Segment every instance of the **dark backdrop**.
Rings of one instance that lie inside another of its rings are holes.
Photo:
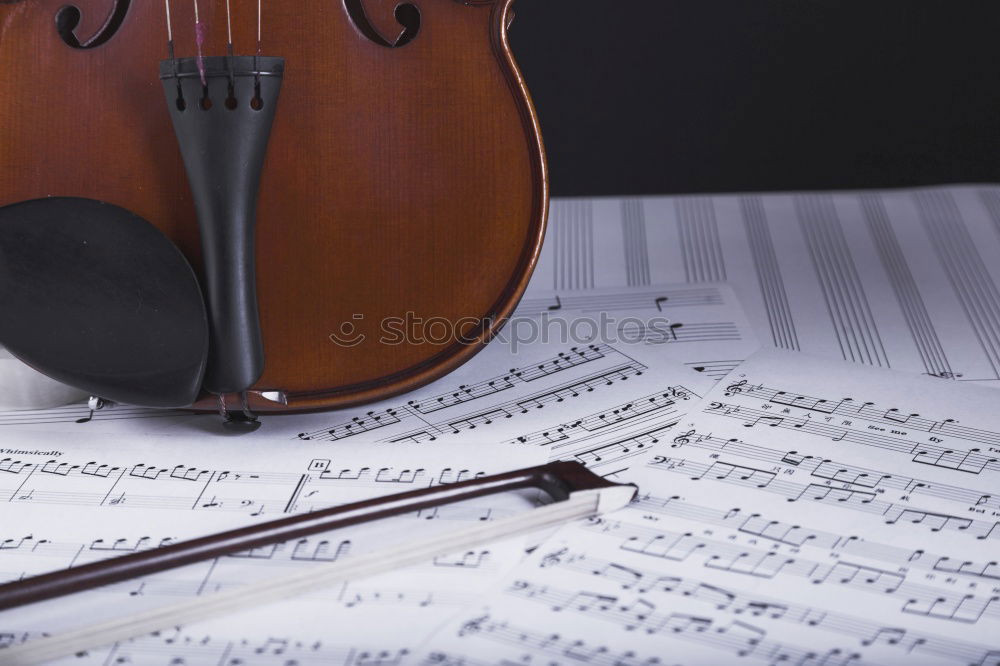
[[[549,155],[553,192],[558,195],[876,187],[1000,179],[1000,1],[957,0],[517,0],[510,40],[538,107]]]

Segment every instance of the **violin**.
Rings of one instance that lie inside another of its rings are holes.
[[[527,286],[544,238],[549,194],[544,150],[535,110],[508,43],[512,0],[3,0],[0,8],[0,193],[0,237],[14,238],[0,252],[22,252],[23,278],[44,267],[106,272],[100,280],[65,279],[63,317],[76,301],[113,301],[108,284],[135,284],[155,302],[162,285],[127,237],[153,238],[132,216],[147,223],[178,249],[201,285],[205,312],[190,306],[191,331],[208,330],[202,368],[181,381],[187,407],[248,414],[331,409],[382,399],[427,384],[468,360],[495,336]],[[163,357],[174,336],[169,306],[135,319],[143,344],[122,343],[109,321],[125,321],[137,297],[124,294],[113,317],[103,313],[85,353],[111,368],[126,348],[133,364]],[[57,379],[62,366],[80,366],[73,338],[60,339],[59,363],[24,352],[0,335],[0,344]],[[70,236],[75,248],[102,246],[101,267],[76,250],[45,251],[45,239]],[[147,374],[146,388],[131,393],[154,405],[158,394],[151,372],[117,369],[114,380]],[[29,345],[40,333],[10,323],[10,337]],[[17,302],[27,310],[47,295],[36,290],[20,293]],[[186,269],[164,250],[162,264],[180,276]],[[48,208],[17,204],[50,198]],[[194,290],[186,286],[171,291],[188,298]],[[38,235],[38,243],[24,243],[25,233]],[[109,267],[134,263],[131,273]]]

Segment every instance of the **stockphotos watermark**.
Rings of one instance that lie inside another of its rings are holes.
[[[604,312],[591,316],[568,317],[546,313],[536,316],[516,316],[498,321],[503,325],[493,339],[509,345],[515,354],[522,345],[554,342],[566,344],[665,343],[677,341],[680,325],[662,317],[643,318],[633,317],[618,318]],[[350,348],[363,344],[376,334],[378,343],[391,346],[406,345],[427,345],[446,346],[454,344],[475,344],[481,331],[493,329],[498,320],[471,318],[450,319],[443,317],[422,317],[408,311],[404,316],[381,318],[375,333],[363,332],[372,330],[363,314],[355,314],[350,321],[343,322],[337,331],[329,335],[330,340],[339,346]]]

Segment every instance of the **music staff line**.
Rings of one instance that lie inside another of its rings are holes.
[[[729,360],[698,361],[688,362],[684,364],[697,372],[702,373],[714,379],[719,380],[731,373],[744,359],[735,360],[730,358]]]
[[[516,310],[517,315],[534,316],[547,312],[554,313],[564,310],[576,312],[652,311],[663,312],[668,308],[689,307],[713,307],[725,305],[725,301],[720,290],[714,287],[683,287],[663,289],[615,290],[608,293],[567,292],[562,290],[557,297],[534,297],[529,294],[523,300]]]
[[[527,366],[512,369],[507,373],[487,379],[472,385],[462,385],[453,390],[421,400],[410,400],[405,406],[386,409],[382,412],[370,411],[363,417],[355,417],[349,422],[307,433],[299,433],[298,438],[302,440],[323,440],[336,441],[389,426],[411,417],[424,421],[423,416],[515,388],[519,384],[527,384],[585,364],[603,359],[610,355],[621,355],[617,350],[607,345],[591,345],[584,347],[573,347],[568,352],[560,352],[555,356]]]
[[[379,604],[416,607],[443,606],[462,606],[476,598],[476,592],[416,586],[405,589],[385,589],[352,582],[346,582],[333,587],[321,587],[308,593],[305,598],[317,599],[349,608]],[[102,587],[100,594],[138,597],[172,597],[191,598],[246,586],[246,572],[242,571],[232,574],[220,573],[221,557],[201,563],[205,574],[192,578],[190,568],[185,576],[172,576],[168,573]],[[282,562],[289,564],[332,562],[349,554],[350,541],[343,541],[331,551],[321,543],[312,548],[312,552],[299,552],[304,544],[295,544],[296,555]],[[467,554],[465,562],[440,558],[416,570],[429,574],[434,568],[453,567],[468,571],[475,569],[489,570],[482,565],[484,557]],[[0,570],[0,579],[16,580],[29,575],[27,571]],[[244,553],[225,557],[257,563],[271,561]]]
[[[875,317],[844,232],[843,226],[833,202],[832,195],[825,194],[803,194],[795,197],[794,204],[800,230],[810,256],[831,324],[844,359],[879,367],[891,367]]]
[[[211,663],[220,666],[240,666],[247,664],[268,666],[400,666],[412,649],[371,649],[325,644],[321,640],[305,641],[279,637],[224,639],[195,635],[180,628],[118,643],[105,651],[93,651],[81,654],[80,659],[98,655],[101,664],[143,663],[142,657],[149,657],[173,664],[198,663]],[[42,632],[0,632],[0,648],[17,645],[47,635]]]
[[[709,197],[692,196],[675,199],[674,206],[686,283],[724,282],[727,278],[724,255],[713,200]]]
[[[556,612],[574,612],[614,624],[626,631],[641,631],[650,635],[660,634],[696,642],[732,653],[739,657],[764,659],[770,663],[807,663],[814,661],[830,664],[863,664],[858,653],[838,654],[840,650],[821,653],[802,647],[768,639],[766,630],[737,618],[726,624],[719,624],[714,618],[669,610],[658,611],[654,604],[641,597],[630,603],[622,604],[617,596],[564,590],[548,586],[535,586],[525,581],[515,581],[506,593],[545,605]]]
[[[665,326],[648,326],[644,323],[636,321],[624,324],[618,328],[618,335],[632,339],[637,339],[646,344],[656,345],[661,344],[696,343],[726,342],[739,341],[743,340],[743,336],[737,324],[731,321],[709,322],[697,322],[689,324],[678,322]]]
[[[552,224],[549,232],[550,236],[545,245],[553,248],[553,276],[556,287],[560,289],[585,289],[594,287],[595,260],[594,255],[594,226],[593,207],[587,202],[570,200],[560,202],[552,206],[551,214]]]
[[[944,271],[972,331],[991,367],[993,378],[1000,378],[1000,294],[994,281],[951,193],[942,191],[925,191],[913,193],[913,198],[918,208],[920,221],[938,261]]]
[[[668,439],[669,431],[683,415],[668,392],[663,392],[572,422],[512,439],[504,443],[512,445],[544,446],[548,448],[551,460],[574,460],[595,468],[616,464],[639,455],[658,443]],[[590,426],[580,421],[590,421]],[[629,409],[638,404],[639,408]],[[605,415],[605,420],[598,419]]]
[[[839,560],[829,564],[809,559],[797,553],[789,554],[741,545],[708,536],[697,536],[690,532],[676,532],[649,528],[618,522],[605,522],[588,525],[585,529],[618,539],[620,550],[670,561],[699,563],[704,568],[765,580],[789,577],[803,579],[815,585],[834,585],[900,600],[900,612],[944,621],[975,624],[983,617],[1000,618],[1000,595],[979,596],[908,581],[908,571],[895,571]]]
[[[335,607],[352,608],[380,605],[398,608],[404,606],[414,608],[445,607],[449,608],[462,607],[478,598],[479,592],[454,589],[411,588],[407,589],[383,589],[348,583],[343,583],[333,587],[318,587],[302,595],[302,600],[317,600],[328,610]],[[222,576],[208,574],[202,579],[172,579],[160,577],[110,585],[101,589],[99,594],[131,597],[178,598],[186,599],[246,587],[246,580],[240,576],[219,580]]]
[[[73,463],[51,460],[40,464],[6,458],[0,460],[0,492],[4,492],[8,502],[22,502],[140,508],[241,511],[256,515],[305,511],[342,503],[342,499],[323,500],[324,491],[361,488],[382,488],[389,491],[392,486],[422,487],[447,484],[484,475],[483,471],[446,467],[437,469],[374,467],[338,469],[327,460],[314,460],[309,465],[310,473],[238,471],[205,469],[181,465],[155,466],[143,463],[109,464],[95,462]],[[15,481],[12,487],[3,487],[4,476]]]
[[[620,586],[622,590],[643,594],[655,593],[684,598],[709,605],[714,609],[738,616],[757,617],[820,628],[858,639],[862,646],[881,644],[897,648],[908,654],[916,650],[937,656],[975,663],[998,653],[987,646],[976,645],[932,634],[885,626],[863,618],[750,593],[727,586],[711,584],[697,579],[674,576],[617,562],[575,554],[565,549],[544,556],[541,567],[556,566],[583,576],[594,576]]]
[[[575,420],[508,440],[508,444],[525,444],[541,446],[556,445],[572,438],[579,432],[587,434],[600,433],[606,429],[623,423],[641,421],[643,417],[660,414],[666,410],[675,413],[671,408],[676,407],[679,401],[689,401],[692,396],[699,397],[683,385],[667,387],[659,392],[651,394]]]
[[[898,436],[884,435],[864,429],[855,429],[851,426],[826,424],[807,415],[803,418],[787,415],[782,416],[766,411],[749,408],[731,403],[712,402],[702,412],[742,421],[745,427],[752,428],[760,426],[796,430],[839,442],[859,444],[911,456],[911,462],[964,473],[980,474],[985,470],[1000,471],[1000,456],[984,455],[978,447],[967,450],[956,449],[931,443],[916,443]]]
[[[549,447],[551,460],[576,460],[592,467],[604,466],[636,456],[665,437],[668,429],[682,416],[678,403],[699,397],[684,386],[671,386],[660,391],[581,418],[507,440],[505,444]]]
[[[643,375],[648,366],[637,362],[629,362],[605,371],[524,397],[493,406],[481,411],[469,413],[439,422],[431,422],[421,419],[425,425],[387,439],[391,443],[419,443],[429,441],[436,441],[439,437],[460,434],[489,426],[498,421],[510,419],[542,409],[551,404],[559,404],[591,393],[604,387],[627,381],[630,377]]]
[[[717,452],[725,451],[744,458],[781,465],[788,465],[817,478],[852,486],[867,488],[900,489],[907,495],[920,494],[974,506],[1000,509],[1000,497],[973,489],[920,479],[901,476],[874,469],[857,466],[818,456],[800,454],[796,451],[782,451],[747,443],[736,438],[726,439],[690,430],[679,435],[673,439],[672,448],[692,447]]]
[[[27,472],[29,476],[35,473],[65,478],[119,478],[124,475],[149,481],[186,481],[198,483],[206,476],[217,482],[263,484],[298,483],[303,475],[296,472],[268,472],[244,470],[217,470],[180,464],[163,466],[138,463],[119,464],[90,461],[83,463],[69,462],[53,459],[38,463],[7,457],[0,460],[0,472],[18,476]],[[451,483],[485,474],[465,468],[459,469],[445,467],[440,469],[379,467],[369,466],[338,468],[327,459],[313,459],[308,465],[309,471],[313,472],[312,478],[328,481],[352,482],[357,487],[377,487],[384,483],[413,484],[428,478],[430,485]]]
[[[644,209],[641,199],[624,199],[621,204],[622,226],[627,282],[630,287],[649,285],[651,281],[649,256]]]
[[[51,540],[30,534],[16,538],[10,537],[0,540],[0,557],[59,560],[61,568],[68,568],[125,554],[154,550],[177,542],[171,537],[156,539],[147,536],[135,538],[97,539],[85,543]],[[224,560],[237,560],[262,564],[293,564],[299,562],[333,562],[352,554],[352,539],[334,539],[318,537],[305,537],[294,540],[251,549],[214,558],[215,565]],[[436,568],[490,570],[493,564],[490,549],[484,548],[434,558],[427,566]],[[48,570],[55,568],[47,563],[44,568]]]
[[[104,421],[176,418],[192,414],[176,410],[163,410],[128,406],[105,402],[100,408],[93,410],[85,404],[78,404],[43,410],[15,410],[0,412],[0,426],[44,425],[58,423],[70,423],[85,424],[93,420]]]
[[[654,446],[665,437],[675,422],[671,419],[669,423],[663,423],[624,435],[612,441],[604,441],[598,445],[587,448],[579,449],[575,453],[570,451],[561,451],[553,453],[552,460],[574,460],[592,468],[597,468],[620,464],[643,453],[650,447]]]
[[[745,534],[797,549],[812,548],[843,552],[900,567],[915,567],[926,571],[965,576],[987,580],[1000,580],[1000,562],[959,559],[921,549],[910,549],[858,537],[829,532],[810,526],[769,519],[762,514],[735,508],[725,511],[684,501],[678,496],[660,498],[647,493],[634,500],[631,506],[640,510],[702,523],[717,525]]]
[[[658,658],[637,655],[633,650],[615,651],[602,644],[571,637],[565,638],[559,633],[539,633],[526,626],[515,625],[503,620],[493,620],[488,613],[465,622],[458,635],[464,637],[477,637],[487,641],[520,649],[527,649],[560,658],[567,658],[595,666],[651,666],[657,663]],[[453,655],[434,650],[420,666],[496,666],[496,661],[483,661],[464,655]],[[525,653],[520,658],[520,662],[531,664],[532,655]]]
[[[893,228],[884,203],[878,194],[866,193],[860,196],[862,213],[874,246],[877,251],[884,269],[925,370],[928,375],[944,378],[956,378],[948,359],[905,253]]]
[[[874,402],[866,401],[859,402],[849,397],[838,400],[814,397],[793,392],[765,387],[761,384],[754,385],[744,379],[727,386],[725,395],[729,396],[744,395],[780,405],[823,414],[857,418],[894,427],[904,427],[932,434],[936,433],[986,445],[1000,445],[1000,433],[986,430],[962,426],[954,419],[927,419],[916,413],[908,413],[897,408],[879,408]]]
[[[746,235],[767,317],[773,343],[775,347],[796,350],[800,349],[793,313],[786,290],[784,279],[763,203],[760,196],[742,196],[739,201]]]
[[[425,415],[479,398],[494,394],[512,387],[518,382],[527,384],[605,357],[618,352],[606,344],[574,347],[567,352],[559,352],[557,356],[533,365],[520,368],[512,368],[507,375],[471,385],[460,385],[456,391],[446,393],[419,401],[411,400],[407,402],[407,406],[419,413]]]
[[[906,505],[877,499],[878,495],[869,489],[844,488],[818,483],[802,484],[777,478],[777,473],[718,460],[708,465],[687,459],[659,456],[654,468],[685,475],[695,481],[709,480],[758,489],[780,496],[789,501],[810,501],[833,507],[852,510],[881,516],[886,524],[911,523],[927,527],[933,532],[948,530],[973,535],[979,540],[1000,539],[1000,521],[990,522],[966,517],[914,508]]]

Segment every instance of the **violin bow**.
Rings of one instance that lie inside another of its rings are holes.
[[[407,542],[358,557],[350,557],[294,574],[215,593],[193,599],[0,650],[0,663],[10,666],[36,664],[172,627],[216,617],[230,612],[293,597],[328,586],[416,564],[481,545],[623,508],[636,496],[637,487],[609,482],[577,462],[556,462],[541,466],[383,497],[254,525],[0,585],[0,611],[147,575],[201,561],[376,520],[499,493],[535,488],[548,494],[554,502],[518,515],[429,538]]]

